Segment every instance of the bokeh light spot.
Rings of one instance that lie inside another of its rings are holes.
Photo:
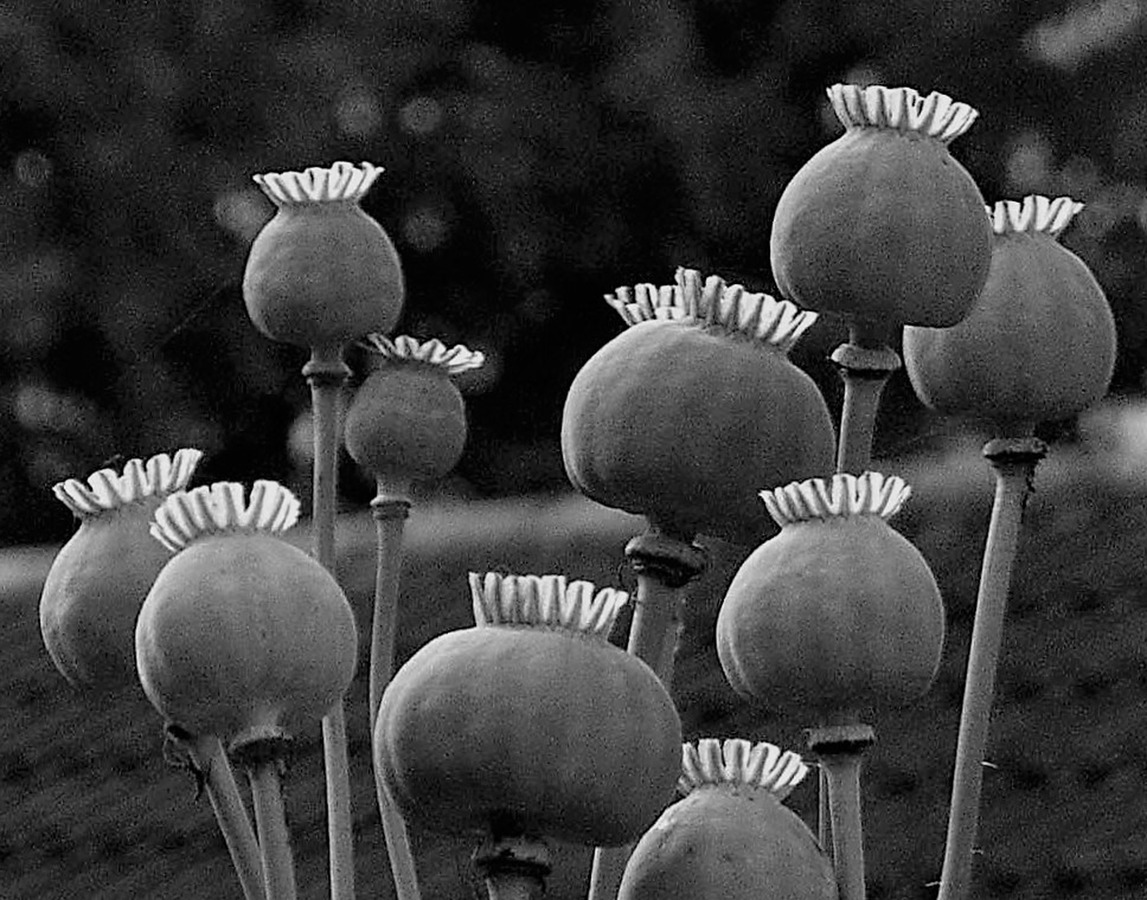
[[[443,110],[438,101],[428,96],[417,96],[408,101],[401,109],[399,113],[400,124],[403,130],[414,135],[423,136],[429,135],[440,127],[443,119]]]
[[[366,138],[378,133],[383,121],[381,106],[376,96],[368,90],[359,88],[347,92],[337,101],[335,109],[335,119],[340,132],[351,137]]]
[[[23,185],[34,189],[43,187],[50,180],[53,170],[53,166],[50,160],[40,151],[33,149],[28,149],[19,153],[14,160],[13,168],[16,179]]]
[[[213,205],[213,214],[216,221],[220,226],[244,243],[252,241],[268,219],[270,214],[268,204],[258,191],[252,189],[227,191],[217,195]]]
[[[415,249],[422,252],[429,252],[439,247],[446,239],[450,229],[443,210],[435,206],[423,205],[415,209],[406,216],[402,226],[405,239]]]

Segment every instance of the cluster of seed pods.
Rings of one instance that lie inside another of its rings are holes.
[[[869,720],[926,692],[939,665],[945,631],[940,591],[923,555],[887,522],[911,492],[901,479],[869,471],[875,408],[883,382],[900,361],[888,343],[901,326],[909,379],[923,401],[939,411],[987,418],[1005,438],[1029,439],[1035,422],[1074,414],[1105,392],[1115,362],[1115,326],[1102,291],[1083,263],[1055,241],[1081,206],[1068,198],[1007,201],[990,208],[947,145],[973,125],[977,111],[942,94],[836,84],[827,95],[845,131],[801,168],[780,197],[770,239],[770,263],[782,300],[682,267],[670,285],[622,287],[606,297],[628,327],[585,363],[570,387],[562,417],[561,450],[572,485],[600,504],[640,514],[650,527],[626,550],[638,574],[638,608],[626,653],[607,639],[628,594],[555,575],[470,574],[475,627],[440,635],[392,674],[401,537],[414,483],[444,477],[457,463],[467,437],[465,407],[452,377],[482,364],[482,353],[390,333],[403,311],[404,279],[395,246],[359,203],[381,171],[367,162],[256,176],[277,212],[252,245],[242,285],[250,319],[267,337],[310,348],[316,441],[314,557],[281,539],[298,517],[300,501],[275,482],[187,487],[200,454],[189,449],[57,486],[56,493],[81,519],[80,529],[56,559],[40,604],[45,645],[62,673],[77,686],[106,687],[136,676],[170,732],[226,770],[228,756],[249,771],[258,838],[225,778],[211,795],[248,900],[293,900],[296,890],[278,780],[285,743],[322,721],[329,783],[332,900],[354,897],[341,702],[357,667],[355,615],[333,575],[334,453],[346,345],[361,340],[375,359],[346,416],[346,449],[378,481],[379,569],[371,640],[370,725],[378,797],[399,900],[420,897],[404,823],[482,840],[476,858],[493,900],[541,896],[551,839],[598,846],[591,900],[772,897],[808,900],[863,900],[865,889],[859,810],[859,758],[873,738]],[[829,815],[818,836],[780,802],[808,770],[796,754],[738,739],[685,744],[670,690],[673,621],[685,586],[705,565],[698,535],[755,546],[728,586],[716,625],[715,645],[726,679],[748,701],[806,725],[828,787]],[[819,387],[787,357],[820,312],[844,319],[851,339],[833,355],[847,384],[839,434]],[[963,896],[945,881],[944,900]]]

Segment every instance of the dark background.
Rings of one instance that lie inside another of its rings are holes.
[[[823,90],[838,80],[940,90],[981,110],[981,119],[952,146],[989,199],[1068,194],[1088,205],[1063,240],[1091,265],[1116,311],[1122,347],[1115,388],[1139,392],[1147,327],[1142,299],[1147,278],[1147,79],[1142,64],[1147,24],[1136,2],[933,1],[586,0],[530,4],[498,0],[227,2],[27,0],[0,4],[0,477],[0,544],[63,539],[73,525],[47,490],[57,479],[86,475],[115,452],[134,457],[196,445],[208,453],[200,479],[298,478],[306,463],[290,452],[292,428],[308,405],[302,351],[269,343],[246,320],[239,288],[247,247],[273,209],[251,181],[252,173],[367,159],[388,169],[363,203],[397,241],[410,291],[400,332],[468,343],[491,357],[468,400],[473,434],[453,488],[482,497],[566,487],[557,441],[563,394],[581,363],[622,326],[599,297],[620,283],[669,280],[682,263],[769,291],[768,234],[775,201],[797,167],[838,132]],[[936,429],[898,377],[890,388],[877,451],[911,451]],[[793,354],[837,403],[837,384],[823,358],[841,336],[831,323],[819,325]],[[348,501],[366,499],[368,487],[352,473],[343,482]]]

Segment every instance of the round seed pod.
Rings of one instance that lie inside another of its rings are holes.
[[[339,161],[329,168],[311,167],[302,172],[267,173],[253,177],[278,210],[254,240],[246,264],[242,288],[247,311],[255,326],[269,338],[311,348],[338,348],[369,333],[390,331],[400,316],[404,298],[404,282],[397,250],[379,224],[358,205],[382,170],[364,161],[359,167]]]
[[[74,687],[95,690],[113,690],[136,682],[133,638],[136,616],[152,584],[171,554],[148,535],[152,514],[168,494],[185,488],[203,454],[197,449],[181,449],[172,456],[160,453],[146,461],[129,459],[120,475],[112,469],[102,469],[89,476],[87,483],[72,478],[54,485],[53,492],[79,519],[79,527],[53,560],[42,590],[39,607],[41,630],[45,646],[57,668]]]
[[[836,84],[827,91],[834,110],[847,131],[813,156],[785,187],[776,210],[769,244],[773,274],[782,295],[806,307],[880,325],[916,324],[942,328],[959,322],[970,310],[986,280],[990,258],[990,230],[982,212],[985,201],[970,174],[950,155],[947,144],[970,128],[978,114],[972,107],[935,92],[923,98],[912,89]]]
[[[886,522],[911,492],[901,479],[870,472],[858,477],[840,473],[829,480],[813,479],[760,494],[781,532],[754,550],[732,579],[717,619],[716,642],[720,663],[733,689],[765,707],[804,718],[809,725],[837,725],[913,701],[928,689],[938,668],[944,637],[945,619],[940,594],[928,564],[914,546]]]
[[[347,413],[345,432],[346,448],[357,463],[380,478],[394,484],[444,477],[460,460],[467,434],[464,401],[451,376],[482,366],[485,355],[460,345],[449,348],[435,338],[423,343],[404,335],[393,340],[380,335],[369,335],[367,345],[379,355],[379,364],[360,386]]]
[[[621,883],[618,900],[677,900],[684,897],[706,900],[836,900],[838,893],[832,864],[805,823],[781,802],[809,771],[798,755],[764,742],[754,745],[747,741],[703,739],[694,744],[683,744],[683,770],[678,789],[687,796],[668,808],[635,846]]]
[[[563,411],[561,442],[567,475],[581,492],[601,504],[642,515],[661,531],[690,540],[698,532],[752,546],[769,530],[754,497],[759,484],[776,483],[832,472],[835,440],[831,416],[816,383],[786,357],[793,344],[813,323],[817,316],[761,293],[750,293],[713,275],[703,282],[697,271],[679,269],[675,286],[623,288],[605,298],[631,326],[588,360],[571,383]]]
[[[287,739],[320,720],[349,687],[356,664],[357,632],[350,604],[331,574],[309,555],[278,536],[297,520],[299,503],[292,493],[273,481],[257,481],[245,503],[242,485],[223,482],[170,496],[156,512],[151,534],[172,551],[177,551],[156,580],[140,612],[135,634],[138,675],[149,700],[169,722],[194,735],[216,735],[235,751]]]
[[[905,328],[903,346],[906,369],[916,393],[926,405],[941,412],[987,418],[1005,428],[1026,431],[1039,422],[1070,417],[1102,397],[1110,384],[1116,357],[1116,327],[1105,294],[1085,264],[1056,240],[1083,206],[1064,196],[1055,200],[1030,195],[1022,201],[1000,201],[989,212],[993,235],[991,267],[987,283],[970,315],[954,328],[940,330],[913,327]]]
[[[375,763],[403,816],[426,829],[462,834],[551,838],[587,845],[614,846],[638,838],[670,800],[679,770],[681,723],[667,691],[646,664],[605,640],[626,594],[558,576],[470,575],[477,627],[445,633],[425,645],[398,671],[382,697],[374,737]]]

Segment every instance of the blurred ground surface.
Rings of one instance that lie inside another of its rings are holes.
[[[1014,586],[985,783],[977,897],[1142,897],[1147,890],[1147,665],[1147,480],[1088,457],[1056,451],[1041,470],[1027,520]],[[73,898],[232,898],[240,896],[206,799],[195,801],[192,777],[164,765],[159,720],[138,690],[99,700],[83,700],[56,674],[40,642],[35,608],[53,547],[0,553],[0,626],[5,637],[0,699],[0,890],[2,900]],[[924,466],[883,467],[907,476],[916,494],[895,521],[931,561],[948,603],[949,633],[942,671],[932,692],[916,707],[876,723],[879,739],[867,763],[865,804],[871,898],[933,898],[941,861],[948,789],[980,556],[990,510],[992,478],[974,445]],[[399,654],[404,658],[437,633],[468,624],[467,570],[563,573],[615,584],[624,545],[640,523],[573,498],[416,509],[408,525]],[[802,723],[769,718],[746,708],[725,685],[712,647],[712,625],[721,593],[744,552],[715,546],[713,567],[692,592],[674,690],[689,736],[743,736],[800,748]],[[302,899],[327,896],[321,749],[316,739],[301,749],[286,781]],[[365,665],[348,701],[360,897],[390,896],[371,783],[365,705]],[[417,832],[413,834],[426,900],[480,896],[468,869],[469,847]],[[373,525],[365,515],[348,515],[340,525],[340,572],[366,635],[373,574]],[[583,897],[589,853],[561,848],[548,896],[560,900]],[[807,816],[813,805],[813,789],[801,788],[791,802]]]

